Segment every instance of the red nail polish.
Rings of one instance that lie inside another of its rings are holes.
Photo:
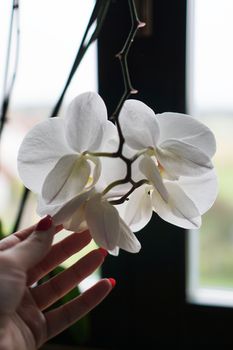
[[[47,230],[51,227],[52,223],[52,217],[49,215],[46,216],[46,217],[40,220],[35,229],[37,231],[43,231]]]
[[[108,251],[105,249],[101,247],[98,249],[99,251],[103,256],[104,257],[106,257],[108,255]]]
[[[116,283],[116,280],[113,278],[108,278],[108,279],[112,286],[112,288],[115,287]]]

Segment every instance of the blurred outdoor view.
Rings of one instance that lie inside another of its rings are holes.
[[[69,7],[67,1],[45,0],[38,1],[20,0],[20,44],[18,69],[7,121],[4,128],[0,142],[0,218],[4,234],[9,234],[12,230],[18,209],[23,189],[22,183],[18,176],[17,169],[17,155],[19,146],[24,136],[31,127],[41,120],[48,118],[62,91],[76,55],[83,35],[92,12],[95,0],[83,1],[69,0]],[[79,94],[86,91],[97,91],[97,62],[96,45],[92,45],[88,51],[76,73],[68,90],[61,110],[59,114],[62,115],[68,103]],[[0,1],[0,92],[2,100],[4,87],[4,75],[7,64],[6,59],[11,14],[13,0]],[[38,218],[36,214],[36,199],[31,193],[20,226],[25,227],[35,223]],[[14,26],[11,40],[12,48],[10,59],[8,85],[14,71],[14,67],[16,39],[16,29]]]
[[[233,32],[233,0],[190,0],[187,22],[188,29],[187,42],[187,66],[188,112],[199,119],[212,129],[216,137],[217,143],[217,151],[214,161],[217,170],[219,185],[219,194],[216,202],[209,212],[204,215],[201,230],[192,234],[192,242],[195,247],[195,240],[198,244],[195,254],[189,252],[192,257],[191,266],[192,273],[197,273],[199,287],[233,288],[233,63],[233,46],[232,42]],[[189,249],[196,249],[191,244]]]

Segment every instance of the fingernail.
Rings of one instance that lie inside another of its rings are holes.
[[[35,229],[37,231],[43,231],[47,230],[51,227],[52,223],[52,217],[49,215],[47,215],[47,216],[40,220]]]
[[[113,278],[108,278],[108,279],[112,286],[112,288],[115,287],[116,283],[116,280]]]
[[[105,249],[101,247],[98,249],[99,251],[103,256],[104,257],[106,257],[108,255],[108,251]]]

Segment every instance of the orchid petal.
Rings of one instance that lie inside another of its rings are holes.
[[[146,155],[143,158],[140,162],[139,165],[140,170],[157,190],[160,194],[164,201],[168,201],[168,193],[165,186],[164,186],[162,178],[158,169],[155,163],[150,157]]]
[[[169,140],[164,142],[156,149],[157,157],[159,162],[168,174],[175,177],[183,176],[197,176],[207,171],[210,171],[213,167],[213,166],[209,157],[199,149],[196,147],[178,140]]]
[[[216,143],[215,138],[213,134],[209,128],[197,120],[188,115],[176,113],[164,113],[156,115],[156,118],[159,124],[160,129],[160,133],[159,144],[169,139],[176,139],[184,142],[194,146],[202,150],[202,152],[211,158],[215,154],[216,150]]]
[[[155,147],[157,143],[159,136],[159,126],[155,117],[155,115],[152,109],[142,102],[134,99],[125,101],[119,116],[119,119],[123,134],[127,144],[134,149],[140,150],[147,147]]]
[[[82,232],[82,231],[87,229],[88,228],[87,225],[85,218],[85,201],[83,204],[79,206],[79,207],[72,215],[63,225],[65,229],[72,231],[78,232]]]
[[[37,204],[37,208],[36,211],[38,215],[42,217],[46,215],[48,215],[52,216],[56,214],[59,210],[61,208],[61,204],[56,204],[52,203],[47,204],[41,196],[38,196]],[[58,224],[62,223],[63,222],[59,222]],[[57,222],[54,223],[57,224]]]
[[[18,171],[20,176],[26,187],[33,191],[33,192],[40,193],[44,180],[50,170],[54,167],[58,160],[60,158],[66,154],[73,153],[67,143],[64,133],[64,120],[56,117],[52,119],[46,120],[38,124],[30,130],[24,139],[20,147],[18,155]]]
[[[153,191],[152,196],[152,202],[154,211],[164,220],[177,226],[182,227],[188,229],[196,229],[200,227],[201,223],[201,217],[197,207],[194,203],[185,193],[182,189],[177,182],[171,182],[167,181],[166,184],[167,191],[169,192],[169,199],[168,204],[164,201],[156,190]]]
[[[94,165],[93,173],[92,176],[92,180],[88,187],[86,188],[90,188],[94,186],[97,182],[101,174],[101,168],[102,168],[100,159],[96,157],[92,156],[85,156],[85,159],[90,160]]]
[[[62,224],[70,219],[71,217],[79,208],[82,205],[92,196],[94,192],[94,188],[90,189],[92,190],[85,191],[81,194],[78,195],[65,203],[46,203],[43,198],[39,195],[37,206],[37,211],[38,215],[42,216],[47,215],[51,215],[53,218],[53,222],[57,225]]]
[[[106,124],[103,136],[101,148],[102,149],[106,152],[116,152],[118,148],[119,144],[119,137],[116,126],[111,122],[108,120],[107,119]]]
[[[137,238],[130,229],[128,225],[120,218],[120,233],[118,242],[118,246],[126,251],[133,253],[137,253],[140,251],[141,247],[141,245]]]
[[[66,125],[65,132],[68,142],[72,148],[80,153],[87,150],[92,151],[96,151],[100,147],[104,133],[104,130],[106,126],[107,118],[107,112],[106,107],[101,97],[97,93],[89,92],[80,95],[73,100],[69,106],[65,117]]]
[[[217,177],[214,169],[202,175],[203,176],[193,178],[191,177],[180,177],[179,184],[187,195],[194,202],[198,209],[201,215],[205,213],[213,204],[216,199],[218,191]]]
[[[120,251],[119,247],[116,247],[112,250],[108,250],[109,254],[113,255],[114,256],[118,256],[119,254],[119,249]]]
[[[133,232],[137,232],[147,225],[150,220],[152,216],[152,206],[150,194],[150,190],[152,187],[147,185],[143,185],[135,190],[129,197],[129,200],[123,204],[125,207],[124,213],[122,217],[129,226]],[[121,210],[118,206],[121,215]]]
[[[39,207],[38,205],[37,213],[38,212],[41,216],[41,214],[45,216],[46,210],[48,215],[49,213],[53,218],[53,222],[57,225],[62,224],[70,220],[71,218],[79,208],[83,205],[85,205],[86,201],[92,196],[94,192],[94,187],[90,190],[86,191],[79,195],[66,202],[65,204],[61,205],[56,205],[52,204],[46,205],[42,200]]]
[[[101,192],[110,184],[116,181],[122,180],[126,177],[127,171],[126,165],[125,163],[122,159],[118,158],[103,157],[101,160],[101,166],[102,164],[100,177],[96,185],[97,192]],[[129,191],[132,185],[127,182],[127,183],[116,186],[111,189],[107,194],[107,198],[111,198],[118,195],[122,196],[123,195]]]
[[[78,157],[77,155],[66,155],[61,158],[47,176],[44,182],[42,190],[42,196],[46,202],[63,203],[71,199],[81,192],[82,192],[89,178],[90,172],[91,171],[90,166],[86,159],[82,157]]]
[[[118,245],[117,243],[119,239],[120,230],[119,223],[119,215],[116,209],[109,203],[105,199],[104,201],[99,193],[90,199],[87,203],[86,208],[86,220],[91,234],[96,243],[100,246],[108,250],[112,250]]]

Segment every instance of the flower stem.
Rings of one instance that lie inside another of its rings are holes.
[[[97,157],[101,157],[116,158],[118,156],[114,151],[113,153],[107,152],[94,152],[87,151],[83,152],[84,157],[86,155]]]
[[[62,103],[66,92],[74,75],[84,56],[86,52],[89,47],[97,38],[101,29],[108,10],[109,6],[111,2],[110,0],[97,0],[96,4],[94,8],[88,24],[84,34],[79,48],[73,64],[69,74],[66,82],[59,98],[51,113],[50,118],[57,116]],[[97,22],[96,27],[89,40],[87,40],[90,31],[95,21]]]
[[[137,182],[134,182],[130,190],[124,195],[119,199],[110,201],[110,202],[112,205],[116,205],[123,204],[125,200],[127,200],[129,195],[137,188],[143,185],[144,184],[148,184],[149,182],[148,180],[144,179],[141,180]]]
[[[131,189],[124,195],[119,199],[111,201],[112,204],[119,204],[123,203],[134,190],[138,187],[145,183],[149,182],[145,179],[135,182],[132,179],[132,165],[135,160],[142,155],[148,152],[149,148],[143,150],[138,152],[131,158],[129,158],[123,155],[123,147],[125,143],[125,139],[122,130],[119,119],[119,114],[122,107],[126,99],[132,94],[136,94],[138,91],[134,89],[132,85],[128,67],[128,62],[127,60],[129,51],[132,44],[137,31],[141,28],[145,26],[145,23],[140,21],[138,18],[137,11],[135,5],[134,0],[128,0],[129,7],[131,20],[131,29],[121,50],[116,56],[120,62],[123,77],[124,85],[124,90],[123,94],[120,99],[115,110],[110,118],[116,125],[118,133],[119,139],[119,143],[117,152],[113,153],[102,152],[96,153],[92,153],[88,152],[89,154],[102,157],[117,157],[121,159],[125,162],[126,166],[126,175],[124,179],[118,180],[111,183],[106,187],[102,193],[103,196],[113,188],[122,184],[131,183],[132,185]]]
[[[7,114],[10,101],[14,85],[17,72],[19,53],[20,30],[19,25],[19,0],[13,0],[12,7],[9,32],[6,59],[6,64],[4,76],[3,91],[3,97],[1,105],[0,126],[0,138],[2,133],[4,126],[7,120]],[[16,46],[13,73],[8,89],[7,86],[9,75],[9,69],[11,53],[12,44],[12,37],[14,26],[14,22],[16,25]]]
[[[147,181],[144,179],[136,183],[132,179],[132,164],[139,156],[147,151],[146,149],[138,153],[131,158],[125,157],[123,154],[123,148],[125,140],[119,120],[119,114],[122,107],[126,99],[132,94],[136,94],[138,91],[134,89],[132,85],[128,67],[128,62],[127,60],[129,51],[132,44],[135,36],[138,30],[139,29],[145,26],[145,23],[140,21],[138,18],[137,11],[135,5],[134,0],[128,0],[128,4],[130,12],[131,22],[131,29],[121,50],[116,56],[120,62],[123,77],[124,85],[124,91],[119,101],[115,110],[110,118],[116,125],[118,133],[119,139],[119,143],[117,152],[113,153],[112,157],[118,157],[124,161],[126,165],[126,170],[127,170],[125,178],[114,182],[109,185],[103,192],[104,195],[112,189],[112,188],[121,184],[130,183],[132,184],[132,188],[127,193],[117,200],[111,201],[112,204],[119,204],[124,202],[133,191]]]
[[[102,193],[102,197],[103,196],[108,193],[111,189],[122,184],[128,183],[129,182],[128,179],[124,178],[125,179],[122,179],[115,181],[111,183],[106,187]]]
[[[140,21],[138,18],[137,11],[135,5],[134,0],[128,0],[129,10],[130,10],[131,24],[131,28],[127,38],[122,49],[121,50],[116,56],[119,60],[121,65],[121,67],[124,83],[124,92],[117,106],[110,119],[111,120],[115,122],[118,118],[121,109],[126,99],[132,94],[136,94],[138,91],[134,89],[132,85],[128,67],[128,62],[127,60],[129,51],[132,44],[135,36],[138,30],[139,29],[145,26],[145,23]]]
[[[153,148],[151,147],[149,147],[147,148],[137,152],[134,156],[130,158],[131,163],[132,163],[142,155],[150,153],[152,150],[153,152]]]

